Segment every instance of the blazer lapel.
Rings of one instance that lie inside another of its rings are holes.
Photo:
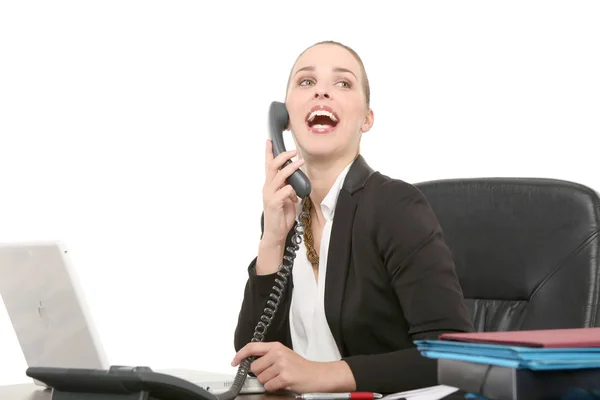
[[[333,336],[340,352],[343,357],[345,352],[341,329],[342,307],[348,271],[351,261],[353,224],[358,203],[358,199],[355,193],[364,187],[368,179],[374,171],[367,165],[363,158],[359,155],[349,170],[337,200],[329,247],[325,286],[324,305],[326,317]]]
[[[332,333],[341,354],[344,355],[344,349],[341,332],[341,327],[342,305],[348,271],[351,259],[352,237],[352,229],[354,217],[357,205],[355,201],[347,190],[342,189],[339,195],[335,211],[334,221],[332,226],[331,237],[329,247],[327,268],[325,285],[324,304],[326,317]]]

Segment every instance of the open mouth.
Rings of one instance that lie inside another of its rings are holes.
[[[317,107],[313,108],[306,118],[306,122],[310,130],[314,132],[321,133],[331,132],[335,128],[339,122],[339,119],[330,107],[322,106]]]

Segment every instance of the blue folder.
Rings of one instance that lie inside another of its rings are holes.
[[[414,342],[423,356],[436,359],[442,358],[509,367],[536,370],[579,369],[586,368],[600,368],[600,348],[538,348],[491,344],[472,343],[453,341],[429,340],[418,340]]]

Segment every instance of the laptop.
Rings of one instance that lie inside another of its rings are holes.
[[[28,367],[38,366],[72,368],[108,369],[110,365],[97,331],[94,324],[75,270],[72,266],[65,246],[59,242],[39,242],[35,243],[16,243],[0,244],[0,293],[24,355]],[[186,369],[154,370],[175,376],[191,382],[214,394],[219,394],[228,390],[233,382],[234,375]],[[255,377],[248,376],[241,394],[264,393],[265,389]],[[35,381],[39,386],[43,383]]]

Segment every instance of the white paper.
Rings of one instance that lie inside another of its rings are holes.
[[[387,395],[382,398],[382,400],[392,400],[401,398],[405,398],[408,400],[437,400],[442,399],[447,396],[459,390],[457,388],[445,385],[438,385],[434,386],[410,391],[396,393]]]

